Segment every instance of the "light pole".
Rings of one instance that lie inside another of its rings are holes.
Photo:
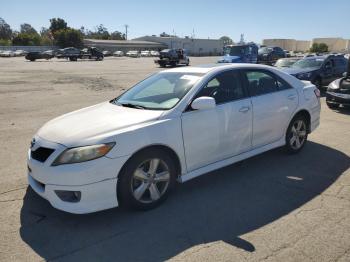
[[[125,24],[124,27],[125,25],[125,36],[126,40],[125,38],[126,41],[128,37],[128,29],[129,25]]]

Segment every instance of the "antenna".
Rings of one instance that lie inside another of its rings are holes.
[[[241,34],[240,37],[240,44],[244,44],[245,40],[244,42],[244,34]]]
[[[128,29],[129,25],[126,24],[124,25],[125,29],[125,35],[126,39],[125,40],[129,39],[128,38]]]

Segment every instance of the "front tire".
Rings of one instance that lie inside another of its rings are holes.
[[[335,109],[339,108],[340,105],[339,104],[329,103],[326,101],[327,106],[331,109]]]
[[[294,153],[298,153],[304,146],[307,140],[308,133],[307,126],[307,122],[304,116],[298,116],[294,118],[293,118],[287,130],[286,137],[286,148],[287,152],[294,154]]]
[[[174,184],[176,175],[176,169],[172,159],[162,150],[156,149],[152,149],[148,150],[145,150],[138,153],[131,158],[123,169],[119,177],[118,188],[118,195],[122,204],[130,208],[141,210],[147,210],[155,208],[165,200]]]

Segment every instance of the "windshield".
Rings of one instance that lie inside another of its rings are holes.
[[[203,75],[202,74],[179,72],[164,72],[153,75],[150,77],[137,84],[115,100],[112,102],[118,105],[139,108],[158,110],[167,110],[175,106],[186,94]]]
[[[275,66],[278,67],[290,67],[295,63],[298,61],[294,59],[280,59],[276,62]]]
[[[228,46],[224,48],[224,55],[236,56],[240,56],[244,54],[246,51],[247,53],[248,47],[246,46]]]
[[[300,60],[292,65],[293,68],[312,68],[317,67],[317,68],[321,67],[325,59],[321,58],[313,59],[304,59]]]
[[[269,47],[263,47],[259,49],[258,52],[260,54],[264,53],[268,53],[272,51],[273,51],[273,49]]]

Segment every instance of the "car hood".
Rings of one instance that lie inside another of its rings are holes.
[[[125,128],[158,119],[162,115],[163,111],[155,110],[147,110],[123,107],[108,102],[104,102],[96,105],[78,110],[58,117],[48,122],[38,131],[37,135],[42,138],[54,142],[59,143],[68,147],[87,145],[107,139],[116,134],[116,131]]]
[[[289,74],[294,75],[301,73],[305,73],[317,71],[319,69],[317,68],[296,68],[291,67],[287,68],[283,68],[279,69]]]

